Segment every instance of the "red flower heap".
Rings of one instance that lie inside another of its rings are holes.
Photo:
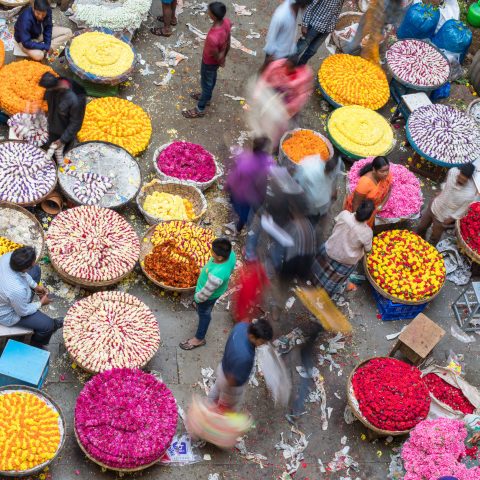
[[[357,369],[352,379],[353,389],[361,412],[366,419],[374,426],[381,429],[391,431],[404,431],[409,430],[427,417],[431,402],[428,391],[421,378],[421,371],[417,368],[392,358],[374,358]]]
[[[480,254],[480,202],[475,202],[470,205],[467,215],[460,220],[460,229],[462,237],[469,247],[473,250],[478,254]]]
[[[423,379],[428,389],[435,398],[440,401],[449,406],[454,410],[462,412],[464,414],[471,414],[474,412],[475,408],[464,395],[460,389],[451,385],[445,381],[436,374],[431,373],[426,375]]]

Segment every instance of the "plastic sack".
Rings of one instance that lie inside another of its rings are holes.
[[[416,3],[409,7],[401,24],[397,31],[397,37],[400,39],[410,38],[421,39],[430,38],[434,35],[440,16],[439,9],[431,5],[427,5],[422,3]]]
[[[332,40],[335,46],[341,51],[343,51],[343,49],[354,37],[358,29],[361,18],[363,14],[359,12],[348,11],[343,13],[339,15],[339,21],[344,17],[348,16],[357,17],[358,15],[358,22],[354,22],[340,29],[335,29],[332,33]]]
[[[437,89],[432,92],[430,98],[432,102],[442,99],[447,98],[450,96],[451,89],[451,85],[450,82],[448,82],[441,87]]]
[[[454,53],[460,54],[462,59],[463,59],[469,48],[472,41],[472,33],[466,24],[458,20],[451,19],[446,22],[432,38],[432,43],[439,48]]]

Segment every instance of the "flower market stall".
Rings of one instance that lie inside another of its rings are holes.
[[[379,114],[367,108],[359,106],[346,106],[337,109],[330,116],[327,123],[327,133],[333,144],[344,154],[348,157],[356,160],[370,156],[378,156],[388,154],[392,149],[394,145],[394,137],[392,129],[389,123]]]
[[[114,368],[126,367],[131,368],[140,368],[145,366],[155,354],[160,345],[160,334],[157,321],[151,310],[142,302],[132,295],[121,292],[98,292],[75,303],[69,310],[64,321],[63,334],[66,348],[69,354],[80,367],[91,373],[97,373]]]
[[[75,434],[79,445],[89,459],[107,469],[123,472],[139,471],[157,463],[170,445],[177,426],[177,405],[171,391],[159,380],[154,376],[136,369],[117,368],[95,375],[85,386],[78,397],[75,408]]]
[[[456,233],[460,248],[471,260],[479,264],[480,264],[480,202],[475,202],[471,204],[467,213],[462,219],[456,221]]]
[[[65,439],[66,424],[61,410],[49,395],[36,389],[24,386],[5,386],[0,388],[0,423],[2,427],[0,438],[0,475],[17,478],[36,474],[41,472],[58,456],[64,445]]]
[[[108,208],[120,208],[136,197],[141,185],[141,173],[137,161],[123,148],[113,144],[105,142],[96,141],[82,143],[69,150],[64,158],[63,165],[59,165],[58,172],[59,185],[66,197],[76,204],[85,205],[96,205]]]
[[[40,147],[47,143],[48,139],[48,128],[47,117],[42,111],[34,114],[22,113],[18,113],[9,118],[7,123],[10,128],[9,133],[9,139],[15,139],[25,141],[35,146]]]
[[[147,278],[157,285],[167,290],[184,291],[190,291],[194,289],[201,269],[207,262],[210,257],[211,244],[215,238],[212,231],[190,222],[180,221],[166,221],[150,228],[147,232],[141,244],[140,263],[142,269]]]
[[[131,226],[117,213],[109,209],[93,206],[80,206],[62,212],[53,220],[47,233],[46,241],[52,265],[60,276],[68,282],[88,288],[111,285],[119,282],[132,271],[139,257],[140,245],[137,235]]]
[[[376,217],[376,224],[395,223],[407,219],[418,218],[423,204],[423,198],[419,181],[416,176],[412,173],[403,165],[390,163],[390,171],[393,177],[391,193],[388,200]],[[348,187],[349,191],[354,191],[360,178],[359,173],[363,166],[371,162],[372,158],[355,161],[348,174]]]

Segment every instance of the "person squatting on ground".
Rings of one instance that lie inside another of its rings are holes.
[[[200,73],[201,77],[201,92],[191,94],[192,98],[198,101],[197,106],[191,110],[182,110],[182,115],[187,118],[198,118],[204,116],[206,108],[209,104],[216,84],[218,68],[225,66],[225,60],[230,48],[232,22],[225,17],[227,9],[223,3],[216,1],[209,4],[207,12],[213,24],[206,37],[202,56],[202,60]]]
[[[224,238],[217,238],[212,243],[212,257],[202,269],[199,276],[194,297],[198,314],[199,320],[197,331],[194,337],[179,344],[183,350],[191,350],[206,345],[205,337],[211,320],[211,313],[216,302],[227,290],[229,281],[236,264],[236,257],[229,240]]]
[[[31,344],[38,347],[42,347],[48,344],[53,333],[63,326],[63,319],[54,319],[41,312],[40,308],[51,303],[46,287],[39,285],[41,277],[41,268],[36,262],[35,248],[26,246],[0,256],[0,324],[8,327],[15,326],[34,330]],[[39,296],[39,300],[33,301],[35,293]]]

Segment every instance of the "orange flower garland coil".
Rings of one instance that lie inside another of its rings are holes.
[[[46,90],[38,85],[40,79],[45,72],[55,73],[51,68],[38,62],[27,60],[17,61],[4,66],[0,71],[0,109],[9,115],[13,115],[19,113],[35,113],[39,108],[44,111],[47,111],[47,105],[43,98]]]
[[[41,398],[33,393],[23,392],[13,392],[0,395],[0,471],[23,471],[31,469],[46,462],[54,457],[58,449],[61,439],[61,434],[59,426],[59,414]]]
[[[324,91],[336,102],[342,106],[357,105],[376,110],[384,106],[387,102],[390,95],[388,82],[384,71],[378,66],[360,57],[344,54],[337,54],[329,57],[324,60],[321,66],[318,74],[319,82]]]
[[[5,47],[4,42],[0,40],[0,68],[3,67],[5,59]]]
[[[315,155],[320,155],[323,161],[327,161],[330,156],[330,152],[328,146],[320,137],[310,130],[296,130],[287,140],[283,142],[282,147],[285,153],[293,162],[298,163],[308,156]]]

